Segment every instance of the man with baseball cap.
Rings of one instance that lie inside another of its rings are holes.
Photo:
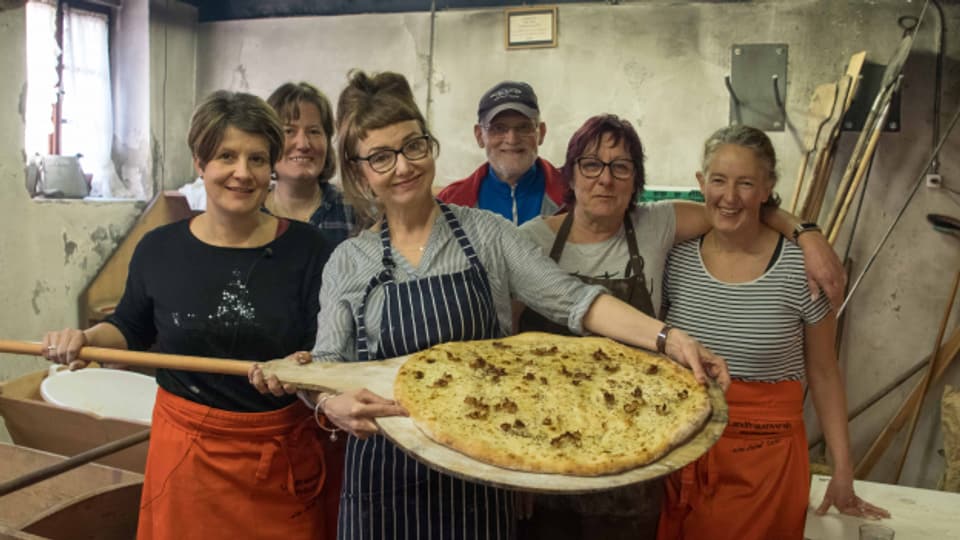
[[[473,128],[478,145],[485,150],[488,160],[468,177],[450,184],[439,193],[438,198],[445,202],[489,210],[502,215],[518,225],[540,215],[552,215],[560,208],[566,187],[559,170],[546,160],[538,157],[538,146],[543,142],[546,132],[546,125],[540,121],[537,97],[531,86],[523,82],[503,81],[484,93],[478,106],[478,122]]]

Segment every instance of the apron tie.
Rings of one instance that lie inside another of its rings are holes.
[[[313,430],[313,418],[307,418],[300,422],[290,434],[275,436],[265,441],[261,446],[261,453],[255,477],[259,482],[268,479],[275,457],[279,451],[286,460],[287,475],[286,491],[303,502],[307,502],[318,497],[325,483],[327,473],[326,456],[323,448],[315,436],[310,436]],[[320,471],[317,480],[298,478],[298,473],[294,469],[294,463],[298,462],[292,452],[291,446],[298,447],[298,441],[303,437],[307,437],[308,449],[299,448],[300,453],[307,451],[319,459]],[[299,491],[300,484],[313,483],[313,488],[306,493]]]

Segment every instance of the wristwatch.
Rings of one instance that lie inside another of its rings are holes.
[[[813,222],[801,222],[794,228],[793,237],[793,241],[798,241],[800,235],[809,232],[821,232],[821,228],[817,224]]]

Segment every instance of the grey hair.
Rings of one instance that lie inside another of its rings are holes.
[[[701,171],[706,173],[713,157],[721,145],[732,144],[752,150],[755,155],[766,167],[769,178],[775,187],[778,180],[776,152],[770,139],[763,131],[750,126],[740,125],[731,125],[718,130],[708,137],[704,144]],[[762,204],[764,208],[778,208],[781,202],[779,196],[772,192],[770,198]]]

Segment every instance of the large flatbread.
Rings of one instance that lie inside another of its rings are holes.
[[[433,440],[486,463],[522,471],[589,476],[617,473],[653,462],[697,432],[710,415],[711,408],[706,389],[695,381],[691,372],[663,356],[628,347],[608,339],[566,337],[541,333],[527,333],[503,339],[442,344],[412,355],[399,370],[394,387],[395,398],[406,408],[417,427]]]

